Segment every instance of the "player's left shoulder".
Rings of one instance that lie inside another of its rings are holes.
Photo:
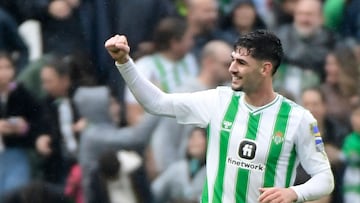
[[[287,98],[282,96],[282,101],[288,104],[291,108],[291,115],[292,117],[296,117],[298,120],[303,122],[305,121],[309,123],[313,123],[317,121],[315,119],[313,116],[310,112],[310,111],[305,108],[299,104]]]

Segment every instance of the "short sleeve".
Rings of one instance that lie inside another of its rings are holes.
[[[305,112],[299,125],[298,134],[296,140],[296,147],[299,159],[302,165],[306,172],[312,176],[316,174],[325,170],[330,169],[330,165],[326,154],[324,148],[324,146],[316,119],[313,117],[309,111],[305,111]]]

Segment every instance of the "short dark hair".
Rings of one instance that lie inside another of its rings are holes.
[[[3,51],[1,49],[0,53],[0,57],[1,59],[5,59],[9,61],[14,68],[15,62],[13,58],[12,58],[9,52]]]
[[[283,50],[281,42],[279,38],[273,33],[269,31],[265,30],[256,30],[243,35],[240,35],[234,46],[235,50],[239,48],[246,48],[251,56],[256,59],[261,60],[270,60],[273,66],[273,70],[272,74],[274,75],[280,65],[283,55]]]
[[[100,175],[106,179],[112,179],[118,176],[120,168],[121,168],[121,164],[118,158],[117,159],[117,154],[116,152],[112,150],[108,150],[108,151],[103,152],[100,156],[98,160],[98,164]]]
[[[57,56],[52,56],[54,57],[51,57],[47,60],[45,62],[43,66],[43,67],[47,67],[53,69],[59,76],[63,77],[65,76],[69,76],[70,78],[70,69],[69,64],[64,61],[64,59]]]
[[[159,23],[156,27],[154,33],[153,40],[155,44],[157,51],[162,51],[168,49],[170,46],[170,40],[175,39],[179,40],[184,36],[187,29],[187,24],[185,20],[181,18],[177,17],[167,17],[162,20]]]

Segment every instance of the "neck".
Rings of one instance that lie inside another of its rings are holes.
[[[8,91],[8,85],[7,84],[5,85],[0,85],[0,94],[7,93]]]
[[[184,56],[179,56],[179,55],[170,50],[166,50],[168,51],[164,51],[160,52],[161,55],[167,59],[171,61],[174,61],[175,62],[181,59]]]
[[[208,88],[212,88],[217,86],[218,84],[213,80],[211,75],[207,74],[207,71],[202,71],[198,77],[199,82],[203,85]]]
[[[191,25],[190,23],[188,30],[189,28],[189,31],[194,37],[200,35],[201,33],[202,35],[201,30],[200,26],[199,26],[194,23],[192,23]]]
[[[245,101],[249,104],[258,107],[268,104],[274,100],[276,96],[275,92],[273,90],[271,83],[267,86],[262,86],[264,87],[263,89],[259,89],[251,93],[246,93],[245,96]]]

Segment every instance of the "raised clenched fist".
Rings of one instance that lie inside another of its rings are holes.
[[[128,45],[128,43],[126,37],[122,35],[114,35],[116,36],[112,37],[105,42],[105,47],[108,51],[108,52],[114,60],[120,64],[126,63],[129,59],[129,56],[130,48]]]

